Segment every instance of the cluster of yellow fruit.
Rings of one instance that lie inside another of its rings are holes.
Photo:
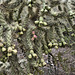
[[[28,0],[28,7],[31,8],[33,7],[33,4],[35,4],[35,0]]]
[[[29,59],[32,59],[33,56],[34,58],[37,57],[37,54],[33,52],[35,51],[31,50],[30,49],[30,54],[28,56]]]
[[[67,45],[67,44],[64,39],[65,38],[61,38],[62,43],[64,46]]]
[[[16,55],[17,54],[17,50],[15,48],[15,44],[14,46],[6,48],[7,47],[2,47],[2,52],[7,52],[7,57],[13,56],[12,55],[12,54]]]
[[[38,65],[39,67],[46,66],[46,63],[42,57],[39,62],[38,60],[39,65],[38,63]]]
[[[69,11],[70,16],[75,15],[75,13],[72,9],[71,11]]]
[[[19,37],[19,35],[23,35],[23,34],[26,30],[26,29],[19,25],[15,28],[15,29],[17,33],[18,33],[16,37]]]
[[[46,63],[42,57],[41,59],[37,59],[37,60],[31,63],[31,65],[33,65],[35,67],[41,67],[46,66]]]
[[[44,45],[44,49],[43,52],[44,50],[43,54],[44,52],[47,56],[48,53],[51,53],[52,49],[50,47],[49,49],[47,45]]]
[[[73,33],[70,35],[73,37],[75,37],[75,34]]]
[[[57,40],[53,39],[55,40],[53,40],[47,45],[50,47],[56,47],[54,48],[58,49],[58,45]]]
[[[45,22],[43,22],[43,17],[39,17],[39,20],[36,20],[35,23],[36,24],[40,27],[43,25],[46,26],[48,24]]]
[[[37,54],[33,52],[35,51],[31,50],[30,49],[30,54],[28,56],[29,59],[36,58],[37,58],[37,61],[32,62],[31,64],[35,67],[41,67],[46,65],[46,64],[43,58],[42,57],[39,61]]]
[[[61,47],[66,45],[67,44],[63,38],[61,38],[61,42],[59,42],[55,39],[51,41],[48,45],[50,48],[55,47],[55,49],[58,49],[58,47]]]
[[[4,62],[6,61],[8,57],[12,56],[14,53],[16,55],[17,54],[17,50],[15,49],[15,45],[12,46],[7,48],[6,45],[6,44],[2,38],[0,38],[0,51],[2,55],[0,60]]]
[[[43,8],[41,10],[42,13],[46,13],[50,11],[48,10],[51,10],[51,7],[45,4]]]

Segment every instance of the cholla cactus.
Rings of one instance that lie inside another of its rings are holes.
[[[14,66],[14,68],[19,66],[18,72],[19,71],[21,70],[21,71],[19,75],[23,74],[24,75],[39,75],[37,74],[43,75],[43,71],[40,71],[40,67],[42,67],[46,66],[46,63],[43,57],[43,54],[47,55],[49,54],[54,58],[52,54],[51,53],[52,48],[58,49],[59,47],[72,46],[74,43],[75,39],[75,29],[74,31],[73,27],[75,23],[72,22],[73,16],[71,19],[70,17],[75,15],[74,11],[69,10],[69,8],[67,4],[68,2],[65,3],[65,2],[57,0],[50,0],[52,1],[46,0],[15,0],[13,3],[13,0],[7,0],[3,2],[1,2],[0,9],[0,39],[4,39],[2,40],[4,41],[0,40],[0,53],[3,55],[0,58],[4,58],[1,60],[0,61],[4,62],[9,61],[11,65],[13,64],[11,67],[12,71],[12,75],[16,72],[13,68]],[[17,54],[20,48],[20,50],[21,52],[21,49],[23,53],[27,60],[24,65],[25,65],[25,69],[27,72],[22,71],[19,65],[18,60]],[[14,41],[15,39],[18,44],[18,46],[15,44],[14,46]],[[12,63],[16,62],[17,65],[14,64]],[[18,75],[17,73],[14,75]],[[50,61],[49,62],[50,64]],[[29,66],[26,66],[27,65]]]

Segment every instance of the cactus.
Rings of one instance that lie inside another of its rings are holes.
[[[75,15],[74,12],[71,12],[67,4],[57,0],[46,1],[44,0],[15,0],[14,4],[13,1],[14,0],[5,0],[0,6],[0,53],[2,53],[2,60],[0,58],[0,61],[4,63],[5,62],[9,61],[9,62],[11,65],[15,62],[18,64],[16,65],[11,66],[12,71],[12,75],[16,72],[13,68],[19,66],[18,72],[19,70],[20,72],[21,68],[18,62],[18,56],[17,58],[18,49],[22,50],[23,53],[26,58],[27,62],[24,63],[26,63],[24,66],[26,67],[27,71],[26,73],[24,72],[26,75],[31,75],[36,74],[36,75],[40,74],[42,75],[43,71],[41,72],[39,68],[39,67],[43,68],[42,67],[46,66],[46,62],[44,61],[43,54],[45,54],[49,56],[50,59],[50,55],[52,56],[54,60],[53,61],[55,68],[55,59],[53,55],[51,54],[52,48],[58,49],[60,47],[69,46],[73,46],[71,45],[75,44],[75,29],[73,28],[74,26],[72,20]],[[14,44],[14,40],[16,40],[18,44],[18,47],[15,43],[15,46],[13,46]],[[22,73],[22,72],[19,74],[14,74],[17,75],[21,75]],[[49,60],[49,65],[51,64]],[[25,65],[27,64],[29,66],[27,66]],[[57,9],[59,11],[56,11]],[[3,40],[3,41],[1,40],[2,38]],[[34,72],[35,70],[35,74]],[[56,10],[55,9],[56,7]]]

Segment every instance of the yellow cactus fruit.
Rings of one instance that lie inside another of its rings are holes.
[[[15,44],[12,45],[15,47]]]
[[[41,62],[44,62],[44,59],[42,57]]]
[[[23,27],[23,31],[26,31],[25,27],[24,29]]]
[[[22,26],[18,26],[18,28],[21,32],[22,30]]]
[[[22,31],[18,34],[23,35],[23,32]]]
[[[71,36],[75,36],[74,32],[73,34],[72,32]]]
[[[33,57],[37,57],[37,54],[33,53],[33,55],[32,53]]]
[[[40,67],[43,65],[40,63],[39,66]]]
[[[0,47],[3,47],[3,43],[1,41],[0,43]]]
[[[48,24],[45,22],[42,23],[46,26]]]
[[[40,17],[39,20],[42,21],[43,21],[43,17]]]
[[[6,56],[4,60],[7,60],[7,58]]]
[[[43,11],[48,12],[46,9]]]
[[[54,16],[57,16],[58,15],[57,12],[52,12],[53,17]]]
[[[52,44],[55,46],[55,43]]]
[[[43,66],[46,66],[46,62],[43,62]]]
[[[49,10],[52,8],[50,7],[46,8]]]
[[[12,47],[8,47],[8,52],[12,52]]]
[[[43,24],[43,22],[41,21],[38,23]]]
[[[52,40],[51,43],[54,43],[55,41],[56,40]]]
[[[3,47],[2,50],[3,52],[6,51],[6,48]]]
[[[41,9],[41,12],[45,11],[43,10],[45,9]]]
[[[64,42],[64,40],[65,39],[61,38],[61,41]]]
[[[39,22],[40,21],[35,21],[35,24],[38,24]]]
[[[8,57],[12,56],[12,53],[8,53],[7,55]]]
[[[38,67],[38,63],[37,62],[34,66],[34,67]]]
[[[56,49],[58,49],[58,46],[55,46]]]
[[[47,45],[51,47],[52,47],[52,43],[51,42]]]
[[[31,53],[30,55],[29,53],[28,58],[31,59],[32,57]]]
[[[16,48],[15,47],[15,44],[13,44],[12,49]]]
[[[63,41],[63,45],[66,45],[68,43],[64,42]]]
[[[59,46],[62,46],[62,43],[59,43]]]
[[[31,9],[32,5],[31,4],[28,5]]]
[[[30,53],[33,54],[35,52],[32,50],[30,50]]]
[[[17,50],[15,49],[11,51],[13,51],[13,54],[17,54]]]

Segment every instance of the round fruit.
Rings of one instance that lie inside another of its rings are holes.
[[[17,50],[15,49],[11,51],[13,51],[13,54],[17,54]]]
[[[57,12],[53,12],[52,14],[53,16],[57,16]]]
[[[43,65],[40,63],[39,66],[40,67]]]
[[[62,46],[62,43],[59,43],[59,46]]]
[[[30,50],[30,53],[33,54],[35,52],[32,50]]]
[[[48,10],[52,9],[50,8],[52,7],[47,7]]]
[[[43,10],[45,9],[41,9],[41,12],[45,11]]]
[[[47,23],[45,22],[42,23],[45,25],[47,25]]]
[[[23,31],[26,31],[25,27],[24,29],[23,27]]]
[[[38,23],[43,24],[43,22],[41,21]]]
[[[8,57],[12,56],[12,53],[8,53],[7,55]]]
[[[37,54],[33,53],[33,57],[37,57]]]
[[[2,50],[3,52],[6,51],[6,48],[3,47]]]
[[[28,5],[31,9],[32,5],[31,4]]]
[[[43,62],[43,66],[46,66],[46,64],[47,63]]]
[[[64,40],[65,39],[61,38],[61,41],[64,42]]]
[[[38,20],[43,21],[43,17],[39,17],[41,18]]]
[[[58,46],[55,46],[56,49],[58,49]]]
[[[41,62],[44,62],[44,59],[41,59]]]
[[[40,21],[35,21],[35,24],[38,24],[39,22]]]
[[[64,42],[63,41],[63,45],[66,45],[68,43]]]
[[[47,45],[51,47],[52,47],[52,43],[51,42]]]
[[[8,47],[8,52],[12,52],[12,47]]]
[[[31,59],[32,57],[31,53],[30,55],[29,53],[28,58]]]
[[[22,35],[24,33],[22,31],[18,34]]]
[[[47,12],[46,8],[44,11]]]
[[[1,41],[0,43],[0,47],[3,47],[3,43]]]

